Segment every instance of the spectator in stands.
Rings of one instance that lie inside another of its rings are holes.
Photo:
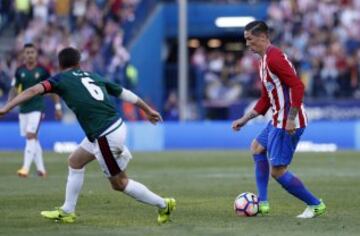
[[[8,94],[8,92],[11,86],[11,79],[6,71],[3,67],[3,63],[4,62],[0,61],[0,98],[6,98]]]
[[[30,0],[15,0],[15,28],[17,34],[18,32],[19,34],[20,30],[26,29],[30,16],[31,5]]]
[[[34,18],[38,18],[45,22],[49,21],[48,20],[49,12],[50,0],[31,0],[33,11],[33,16]]]
[[[21,51],[24,43],[33,43],[39,46],[39,60],[49,68],[53,70],[57,70],[56,56],[57,52],[66,47],[71,46],[81,48],[83,61],[81,63],[84,69],[94,71],[104,76],[109,79],[120,81],[125,73],[126,65],[130,57],[123,43],[123,32],[121,28],[121,22],[123,19],[130,20],[134,15],[135,8],[140,1],[138,0],[113,0],[109,1],[103,0],[55,0],[15,0],[14,2],[6,0],[2,0],[0,5],[3,15],[7,5],[14,8],[16,21],[16,37],[14,47],[10,50],[11,56],[9,62],[3,64],[7,66],[3,68],[4,76],[8,77],[12,75],[16,66],[17,58]],[[2,15],[1,19],[5,19]]]
[[[167,99],[165,103],[164,112],[164,120],[169,121],[175,121],[179,120],[179,116],[178,101],[177,93],[175,91],[171,91],[169,94]]]
[[[12,1],[10,0],[1,0],[0,3],[0,34],[4,28],[10,21],[12,17],[13,12],[12,7]]]

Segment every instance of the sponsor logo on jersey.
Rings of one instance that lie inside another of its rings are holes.
[[[24,78],[25,77],[25,73],[21,73],[21,77]]]
[[[37,72],[35,74],[35,79],[39,79],[40,78],[40,74],[41,73]]]

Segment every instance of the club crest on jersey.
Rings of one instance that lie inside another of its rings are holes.
[[[265,82],[265,86],[267,91],[271,92],[274,88],[274,85],[270,82]]]

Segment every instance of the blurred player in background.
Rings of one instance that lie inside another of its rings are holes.
[[[82,187],[84,178],[85,165],[96,159],[99,163],[105,175],[109,180],[114,190],[121,191],[135,199],[141,202],[158,207],[158,216],[157,220],[159,224],[169,222],[170,214],[175,208],[176,203],[174,198],[163,198],[152,192],[145,185],[128,178],[125,170],[132,156],[124,143],[126,136],[126,126],[117,113],[113,104],[110,100],[110,95],[134,104],[144,111],[149,121],[154,124],[162,120],[160,114],[147,105],[143,100],[133,93],[113,83],[106,82],[96,74],[81,70],[79,66],[80,60],[80,52],[73,48],[64,48],[58,55],[59,62],[62,72],[47,80],[26,90],[4,106],[0,111],[0,115],[7,113],[14,107],[36,96],[47,93],[55,93],[61,96],[70,109],[74,112],[80,124],[86,135],[78,148],[69,156],[69,172],[66,189],[65,201],[63,206],[52,211],[42,211],[41,215],[46,218],[71,224],[76,218],[75,211],[76,203]]]
[[[42,115],[44,108],[44,99],[40,96],[35,96],[30,100],[20,105],[19,121],[20,127],[20,134],[26,138],[26,142],[24,154],[23,166],[16,173],[21,177],[27,177],[32,163],[34,161],[37,169],[37,173],[39,176],[46,177],[47,175],[44,164],[42,154],[42,149],[38,137],[38,132]],[[50,77],[49,71],[44,67],[38,64],[37,58],[38,54],[37,50],[33,44],[25,44],[23,50],[24,64],[16,69],[15,75],[12,84],[12,88],[10,89],[8,101],[11,101],[16,95],[18,93],[29,88]],[[55,113],[56,119],[61,119],[62,116],[60,100],[58,96],[54,95],[53,97],[55,104]]]
[[[255,171],[256,181],[260,203],[260,213],[268,215],[270,208],[267,195],[269,176],[269,161],[271,168],[271,176],[288,192],[307,204],[305,211],[296,217],[301,218],[312,218],[325,213],[326,207],[322,200],[314,196],[295,175],[288,170],[297,145],[304,130],[307,125],[307,119],[302,101],[304,94],[304,85],[298,77],[292,64],[281,50],[272,45],[269,39],[269,29],[265,22],[261,21],[255,21],[248,24],[245,28],[244,36],[248,47],[254,52],[261,56],[260,67],[260,74],[262,85],[262,92],[261,96],[253,110],[233,122],[232,127],[235,131],[239,130],[250,120],[260,115],[263,115],[271,108],[273,115],[272,121],[269,122],[267,126],[251,144],[251,149],[255,164]]]

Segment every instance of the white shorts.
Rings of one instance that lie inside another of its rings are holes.
[[[32,133],[36,134],[38,131],[40,125],[41,117],[42,113],[39,111],[33,111],[35,112],[25,113],[21,113],[19,114],[20,134],[22,136],[26,136],[27,133]]]
[[[99,163],[102,170],[106,177],[110,177],[116,175],[122,171],[125,171],[129,162],[133,158],[129,150],[124,144],[126,136],[127,131],[125,123],[122,123],[120,127],[108,134],[104,136],[100,136],[96,141],[92,142],[89,141],[88,138],[84,138],[80,144],[80,148],[81,147],[88,152],[94,155]],[[105,134],[112,130],[119,125],[122,121],[120,120],[116,122],[103,133]]]

